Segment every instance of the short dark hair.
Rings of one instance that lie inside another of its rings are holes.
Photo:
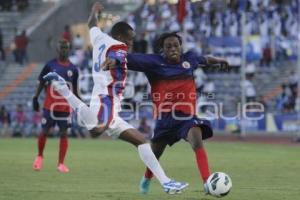
[[[168,38],[172,37],[176,37],[179,41],[180,45],[182,45],[182,40],[181,36],[178,35],[177,32],[168,32],[170,33],[165,33],[161,34],[157,40],[157,44],[159,48],[159,49],[163,49],[164,43],[164,41]]]
[[[133,29],[127,22],[121,21],[122,22],[118,22],[112,27],[111,32],[111,36],[114,38],[120,35],[127,35],[129,31],[133,31]]]

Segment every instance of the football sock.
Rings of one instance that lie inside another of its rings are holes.
[[[38,156],[42,156],[43,158],[43,153],[45,146],[47,138],[46,134],[43,133],[45,132],[41,132],[38,137]]]
[[[165,174],[165,173],[160,165],[160,164],[152,151],[150,144],[143,144],[138,146],[138,152],[140,157],[145,164],[153,173],[160,183],[162,185],[165,183],[169,182],[170,180]]]
[[[59,152],[59,158],[58,163],[60,164],[62,163],[63,165],[65,157],[67,151],[68,145],[68,140],[67,136],[62,136],[60,137]]]
[[[196,159],[199,172],[200,172],[203,182],[205,183],[208,178],[210,174],[209,169],[208,160],[206,152],[204,148],[199,148],[195,150]]]
[[[147,167],[144,175],[145,178],[150,179],[153,177],[153,174],[151,170]]]

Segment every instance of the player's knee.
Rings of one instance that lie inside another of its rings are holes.
[[[143,137],[140,137],[136,138],[130,142],[135,146],[138,147],[140,145],[148,143],[147,142]]]
[[[60,132],[60,137],[67,137],[67,130],[63,130],[61,131]]]
[[[193,141],[192,145],[191,143],[192,148],[194,151],[200,148],[203,148],[203,145],[202,140],[200,141]]]
[[[193,128],[189,131],[187,140],[188,140],[191,145],[191,147],[194,149],[192,150],[196,150],[203,147],[202,137],[202,133],[200,128],[196,127]]]

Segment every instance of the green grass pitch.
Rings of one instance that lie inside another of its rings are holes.
[[[189,182],[190,186],[186,192],[180,195],[172,196],[165,194],[156,180],[152,182],[150,194],[145,195],[139,194],[138,183],[143,173],[144,167],[134,147],[121,141],[101,140],[70,140],[66,163],[70,169],[70,174],[61,174],[56,171],[56,166],[58,151],[58,139],[49,139],[45,151],[44,168],[39,172],[33,172],[32,163],[36,154],[36,139],[4,139],[0,138],[0,200],[144,200],[209,200],[217,198],[204,195],[192,151],[187,143],[181,142],[166,150],[161,162],[167,173],[171,177]],[[295,147],[241,143],[227,143],[207,142],[206,146],[212,171],[222,171],[227,173],[232,177],[233,185],[231,193],[222,199],[235,200],[295,200],[300,199],[300,147]]]

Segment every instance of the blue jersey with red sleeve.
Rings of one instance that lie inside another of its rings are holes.
[[[55,72],[65,79],[66,81],[73,90],[77,90],[78,85],[78,76],[79,76],[77,67],[70,62],[61,62],[57,59],[53,59],[46,63],[46,64],[42,70],[38,78],[40,82],[44,82],[43,78],[47,73],[51,72]],[[49,85],[47,85],[45,91],[44,109],[51,110],[49,111],[67,112],[71,112],[71,107],[70,107],[65,99]]]
[[[151,94],[152,100],[156,107],[154,110],[155,114],[176,111],[180,111],[187,114],[196,115],[196,101],[197,97],[196,92],[196,88],[193,75],[193,71],[202,65],[207,65],[207,61],[205,57],[197,55],[195,52],[190,51],[182,54],[180,63],[175,64],[169,63],[163,56],[156,54],[129,54],[127,57],[127,66],[129,70],[139,71],[144,72],[148,79],[151,86]]]

